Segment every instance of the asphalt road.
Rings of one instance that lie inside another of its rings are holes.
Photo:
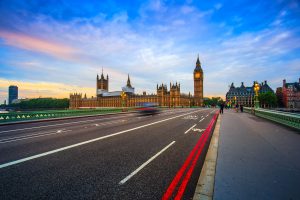
[[[173,109],[164,111],[157,115],[141,116],[135,113],[121,114],[83,118],[25,124],[17,124],[0,127],[0,199],[161,199],[168,187],[194,147],[211,120],[216,110],[210,109]],[[205,156],[203,152],[199,159],[185,190],[182,199],[192,199],[201,169],[202,162]]]

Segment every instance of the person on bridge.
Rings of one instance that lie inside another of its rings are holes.
[[[235,109],[237,113],[239,110],[239,104],[236,104]]]
[[[224,107],[224,103],[221,103],[220,106],[220,114],[223,114]]]
[[[241,103],[240,107],[240,111],[243,112],[243,105]]]

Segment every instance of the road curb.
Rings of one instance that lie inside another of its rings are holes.
[[[69,117],[53,118],[45,119],[35,120],[21,121],[5,123],[0,123],[0,126],[11,125],[20,124],[33,123],[40,122],[57,121],[69,119],[83,118],[88,117],[102,116],[107,115],[112,115],[123,114],[134,113],[137,111],[133,111],[129,112],[122,112],[108,113],[100,114],[90,115],[74,116]]]
[[[206,155],[205,159],[197,185],[195,191],[194,195],[193,200],[213,200],[214,185],[216,169],[218,151],[219,137],[220,124],[221,120],[221,115],[219,115],[216,124],[211,140],[208,151]]]

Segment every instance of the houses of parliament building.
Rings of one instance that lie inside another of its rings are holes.
[[[196,66],[193,72],[194,88],[194,95],[188,94],[184,94],[180,92],[180,83],[170,83],[169,90],[166,84],[157,85],[156,89],[158,93],[149,95],[144,92],[141,94],[135,94],[129,75],[128,76],[127,82],[126,86],[122,87],[122,91],[115,91],[109,92],[109,76],[104,77],[103,70],[100,78],[97,74],[96,83],[97,90],[96,97],[88,98],[84,95],[76,93],[70,95],[70,108],[73,109],[79,108],[112,107],[131,107],[140,106],[144,103],[153,103],[159,106],[167,107],[186,106],[203,106],[203,72],[200,61],[198,56],[196,63]]]

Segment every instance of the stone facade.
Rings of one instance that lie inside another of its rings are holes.
[[[203,71],[201,67],[201,62],[200,64],[199,55],[196,62],[196,68],[194,70],[194,74],[193,72],[194,78],[194,101],[196,106],[202,106],[203,104]]]
[[[232,83],[229,90],[226,94],[226,102],[230,104],[236,104],[242,105],[248,107],[254,107],[254,95],[255,97],[254,87],[255,81],[254,81],[252,86],[250,87],[245,87],[243,82],[242,82],[240,87],[236,87],[235,88],[234,83]],[[267,81],[265,81],[260,84],[259,85],[260,88],[259,93],[271,92],[274,93],[274,92],[267,83]]]
[[[149,95],[145,92],[141,95],[134,93],[134,89],[132,86],[129,75],[126,86],[122,87],[122,91],[117,91],[109,92],[109,81],[108,74],[105,79],[102,71],[101,77],[97,76],[97,88],[96,97],[88,98],[84,94],[84,97],[79,93],[70,94],[70,108],[74,109],[79,108],[107,107],[134,107],[143,105],[143,103],[153,103],[159,106],[167,107],[186,106],[184,107],[193,106],[203,106],[203,72],[198,56],[194,73],[194,97],[190,94],[182,94],[180,90],[180,83],[170,83],[169,91],[166,84],[157,85],[156,92],[158,93]],[[126,93],[126,98],[124,99],[121,98],[121,93]]]
[[[299,82],[290,83],[286,83],[286,82],[285,78],[283,81],[282,94],[284,107],[289,108],[300,108],[300,79],[299,77]]]

